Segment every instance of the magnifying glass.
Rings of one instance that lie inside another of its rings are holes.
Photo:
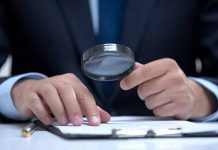
[[[110,44],[105,44],[97,45],[93,47],[90,48],[83,53],[82,60],[82,70],[85,75],[90,78],[94,80],[101,81],[113,81],[121,79],[125,76],[127,75],[134,69],[135,65],[134,55],[131,49],[130,48],[123,45],[108,43]]]

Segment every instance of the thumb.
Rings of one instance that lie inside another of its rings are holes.
[[[138,68],[143,66],[144,65],[138,62],[135,62],[135,69],[139,69]]]
[[[135,62],[135,69],[133,71],[143,66],[144,65],[138,62]],[[124,86],[125,77],[120,81],[120,85],[121,89],[125,89]],[[131,73],[130,72],[130,74],[131,74]]]

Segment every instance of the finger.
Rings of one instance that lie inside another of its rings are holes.
[[[80,107],[83,113],[87,118],[89,123],[89,125],[96,126],[98,126],[99,125],[101,121],[100,119],[101,119],[95,102],[92,96],[89,95],[91,94],[88,94],[84,92],[85,93],[76,93],[76,95],[78,102],[80,105]]]
[[[41,121],[46,125],[50,125],[52,121],[48,111],[47,111],[42,102],[40,98],[37,94],[31,94],[30,98],[29,96],[29,101],[31,101],[31,103],[30,108],[34,115]]]
[[[84,112],[84,113],[88,120],[90,125],[95,126],[99,125],[101,121],[100,118],[99,113],[97,107],[97,106],[93,97],[89,91],[75,75],[69,74],[65,74],[66,78],[68,78],[76,94],[76,97],[79,104],[82,112]]]
[[[135,69],[133,70],[135,70],[143,66],[143,65],[137,62],[135,62]],[[123,81],[125,78],[124,79],[120,81],[120,86],[123,90],[124,88],[125,87],[122,87],[126,85],[123,85],[125,81]]]
[[[168,80],[166,80],[166,77],[162,76],[159,77],[157,77],[152,79],[145,82],[144,82],[138,86],[138,90],[137,90],[139,98],[142,100],[144,100],[148,97],[157,93],[161,93],[159,92],[166,90],[167,86],[166,87]]]
[[[143,66],[144,65],[138,62],[135,62],[135,69],[139,69],[138,68]]]
[[[64,107],[58,93],[56,89],[53,85],[49,84],[46,84],[40,88],[39,93],[39,95],[41,95],[46,103],[48,105],[52,112],[55,117],[59,123],[64,125],[67,124],[68,120],[67,119],[67,115],[66,115]]]
[[[183,114],[175,115],[174,118],[180,120],[186,120],[190,118],[190,114],[184,113]]]
[[[58,92],[62,101],[68,116],[69,120],[72,124],[76,126],[80,126],[81,125],[83,121],[83,117],[81,112],[80,107],[77,101],[75,93],[72,87],[68,84],[70,83],[62,82],[56,85]]]
[[[154,109],[153,112],[156,116],[161,117],[172,117],[176,115],[177,108],[175,104],[175,103],[170,102],[170,103],[165,104]]]
[[[163,91],[160,92],[155,94],[154,94],[150,96],[145,99],[145,104],[148,109],[152,110],[158,107],[168,103],[172,102],[172,101],[174,98],[174,93]]]
[[[111,117],[109,113],[108,113],[104,110],[98,106],[97,106],[100,116],[102,124],[103,123],[107,123],[110,119]]]
[[[135,70],[126,77],[121,81],[121,88],[124,90],[128,90],[135,87],[136,86],[141,84],[142,83],[157,77],[162,76],[162,75],[167,73],[169,69],[171,69],[177,67],[177,65],[175,61],[171,59],[159,59],[161,60],[157,60],[144,65]]]
[[[40,97],[42,103],[46,110],[47,110],[49,114],[52,114],[52,112],[48,105],[46,103],[43,99],[43,97]]]

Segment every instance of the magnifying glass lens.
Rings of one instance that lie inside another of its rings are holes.
[[[82,69],[83,71],[89,78],[100,81],[109,81],[118,80],[122,78],[131,72],[134,68],[134,60],[133,55],[129,55],[133,53],[131,52],[126,52],[127,50],[125,46],[125,49],[122,45],[118,45],[119,47],[115,46],[114,48],[115,44],[111,44],[114,49],[110,49],[110,51],[108,51],[108,46],[106,49],[102,49],[102,51],[97,51],[83,61]],[[105,48],[104,46],[100,45],[99,46],[103,48]],[[100,47],[95,47],[95,48],[99,48]],[[128,51],[130,50],[128,47]]]

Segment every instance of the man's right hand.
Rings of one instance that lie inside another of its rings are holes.
[[[55,115],[54,116],[60,124],[64,125],[70,122],[77,126],[82,124],[83,120],[83,116],[86,116],[90,125],[98,125],[102,122],[108,122],[110,119],[110,115],[105,111],[96,105],[95,101],[92,95],[89,91],[75,75],[71,74],[63,74],[65,75],[56,76],[40,80],[24,80],[20,81],[13,87],[12,92],[12,98],[17,109],[23,116],[28,117],[35,116],[41,120],[45,125],[49,125],[52,123],[51,114]]]

